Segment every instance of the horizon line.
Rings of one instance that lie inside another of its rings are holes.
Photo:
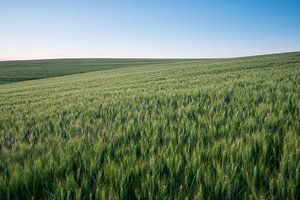
[[[125,59],[138,59],[136,60],[143,59],[150,59],[148,60],[154,59],[152,60],[159,59],[167,60],[170,59],[175,59],[181,60],[179,59],[186,60],[197,60],[202,59],[200,60],[211,59],[232,59],[243,58],[260,56],[264,56],[280,54],[299,53],[300,53],[300,49],[296,51],[289,51],[275,52],[269,53],[255,54],[251,54],[239,56],[217,57],[79,57],[81,56],[75,57],[55,57],[35,58],[30,58],[10,59],[0,59],[0,62],[5,62],[24,61],[34,61],[53,60],[58,60],[87,59]]]

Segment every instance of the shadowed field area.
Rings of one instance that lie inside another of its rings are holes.
[[[114,69],[123,67],[134,66],[142,66],[151,64],[168,63],[172,63],[176,61],[181,61],[174,59],[108,59],[100,59],[93,58],[89,59],[63,59],[41,60],[35,60],[13,61],[0,61],[0,83],[7,83],[46,78],[67,75],[88,72],[106,70]],[[183,59],[180,60],[183,61]]]

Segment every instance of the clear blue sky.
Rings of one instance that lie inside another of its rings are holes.
[[[159,0],[144,1],[140,0],[109,0],[105,1],[81,0],[0,0],[0,60],[15,59],[74,57],[201,57],[230,57],[300,50],[300,0],[222,0],[193,1]]]

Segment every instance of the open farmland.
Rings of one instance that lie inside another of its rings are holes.
[[[72,73],[59,73],[59,77],[45,73],[40,65],[41,76],[34,74],[31,66],[27,74],[18,74],[16,80],[7,65],[11,62],[0,63],[0,72],[6,65],[5,74],[1,73],[0,80],[4,84],[0,85],[0,199],[187,199],[300,199],[300,53],[289,53],[272,55],[230,59],[188,60],[135,60],[117,60],[118,68],[106,61],[94,60],[94,66],[98,66],[97,62],[103,62],[103,69],[87,70],[83,60]],[[22,77],[30,77],[22,80],[44,78],[44,79],[7,83],[21,80]],[[57,61],[38,61],[42,62],[56,62],[56,66],[64,71]],[[67,67],[72,70],[72,64]],[[22,67],[16,71],[22,72]]]
[[[64,59],[42,60],[34,60],[12,61],[4,61],[0,62],[0,84],[30,80],[61,76],[66,75],[82,73],[96,71],[113,69],[130,66],[144,66],[149,64],[166,63],[172,63],[180,60],[164,59],[119,59],[108,58],[104,59]]]

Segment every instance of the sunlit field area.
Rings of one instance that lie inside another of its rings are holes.
[[[175,59],[171,60],[135,59],[80,59],[1,62],[0,63],[0,199],[173,199],[300,199],[300,53],[291,53],[228,59]]]

